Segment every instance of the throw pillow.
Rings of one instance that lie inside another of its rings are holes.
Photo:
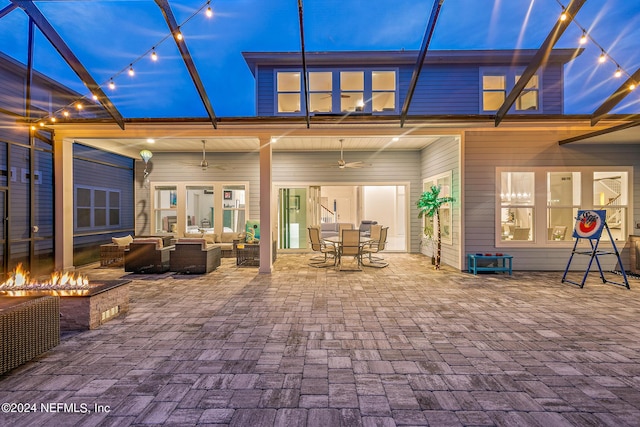
[[[126,236],[122,237],[112,237],[112,243],[113,243],[121,247],[125,247],[129,245],[133,240],[133,238],[130,234]]]

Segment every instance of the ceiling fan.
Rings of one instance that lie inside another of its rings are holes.
[[[344,160],[343,151],[343,139],[339,139],[340,143],[340,158],[337,164],[338,165],[334,164],[331,166],[336,166],[341,169],[350,168],[359,168],[371,166],[371,164],[368,164],[361,161],[351,162],[347,162]]]
[[[199,164],[199,165],[202,170],[202,171],[206,171],[210,166],[217,169],[222,170],[226,170],[226,168],[222,165],[209,165],[209,163],[206,159],[206,140],[201,140],[202,142],[202,159]]]

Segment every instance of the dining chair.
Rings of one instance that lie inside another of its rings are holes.
[[[361,258],[362,260],[362,265],[371,267],[382,268],[388,266],[388,263],[384,261],[383,257],[374,257],[371,255],[381,253],[385,248],[387,240],[388,227],[383,227],[380,232],[379,240],[363,245]],[[366,258],[369,261],[365,262]]]
[[[308,228],[310,244],[311,249],[316,252],[320,252],[322,255],[313,257],[310,259],[309,266],[320,268],[336,264],[337,256],[336,246],[320,239],[320,226],[313,226]],[[332,258],[333,262],[329,264],[330,258]]]
[[[360,238],[360,231],[357,229],[344,229],[341,234],[341,242],[339,246],[338,257],[339,270],[343,271],[347,270],[356,271],[362,271],[361,266],[361,255],[362,257]],[[344,261],[345,257],[352,257],[355,265],[348,268],[344,268]]]

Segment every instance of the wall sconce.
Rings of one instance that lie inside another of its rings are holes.
[[[145,188],[149,188],[149,182],[148,177],[150,173],[147,169],[149,159],[153,156],[152,152],[149,150],[145,149],[140,151],[140,155],[145,164],[144,174],[143,179],[143,184]]]

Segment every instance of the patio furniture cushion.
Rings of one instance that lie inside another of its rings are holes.
[[[158,237],[147,237],[143,238],[134,238],[132,242],[133,243],[155,243],[156,247],[156,249],[162,249],[163,247],[163,242],[162,238]]]
[[[185,238],[199,238],[203,237],[203,233],[199,232],[185,232],[184,235]]]
[[[113,243],[121,247],[123,247],[127,246],[133,241],[133,237],[130,235],[126,235],[128,236],[120,237],[112,237],[112,243]]]
[[[184,237],[186,238],[179,238],[176,244],[195,244],[200,245],[202,249],[206,248],[207,244],[206,240],[203,238],[188,238]]]

